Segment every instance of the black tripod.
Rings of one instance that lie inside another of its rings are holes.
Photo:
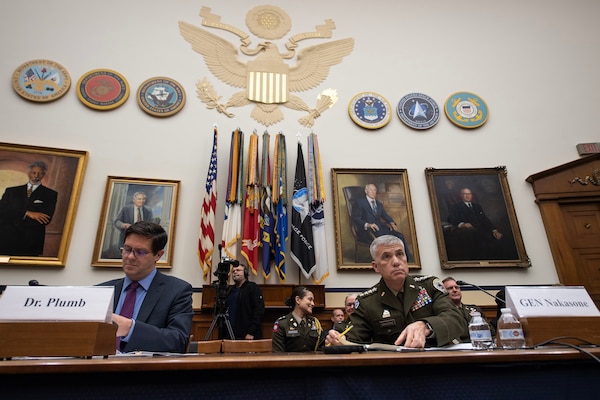
[[[230,339],[235,340],[235,338],[231,324],[229,318],[229,316],[225,301],[226,300],[226,296],[221,295],[221,291],[217,290],[218,294],[215,306],[213,319],[208,331],[205,337],[205,341],[209,340],[212,336],[213,331],[216,325],[220,322],[219,327],[219,331],[221,334],[223,327],[223,323],[226,327]]]

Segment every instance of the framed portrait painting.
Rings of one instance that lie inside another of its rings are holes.
[[[420,259],[417,241],[407,173],[405,169],[345,169],[337,168],[332,170],[333,204],[334,210],[337,266],[339,270],[370,269],[372,259],[369,252],[369,245],[375,237],[387,234],[396,236],[404,240],[409,267],[415,269],[420,269]]]
[[[168,234],[168,241],[163,255],[157,263],[157,268],[172,268],[173,252],[175,237],[175,227],[179,189],[179,181],[155,179],[131,178],[109,176],[107,180],[103,204],[98,227],[92,262],[93,267],[121,267],[121,249],[123,245],[125,230],[132,224],[141,220],[154,222],[160,224]]]
[[[507,179],[506,167],[501,166],[493,168],[465,169],[443,169],[427,168],[425,172],[432,209],[441,266],[444,270],[460,267],[530,267],[531,263],[526,254],[515,211]]]
[[[4,143],[0,143],[0,192],[2,196],[0,203],[0,265],[40,266],[65,267],[66,260],[83,181],[88,155],[87,151],[74,150]]]

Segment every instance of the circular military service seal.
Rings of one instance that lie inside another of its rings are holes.
[[[474,93],[466,92],[458,92],[449,96],[445,103],[444,109],[446,115],[451,122],[460,127],[470,129],[482,126],[488,120],[488,107],[484,100]]]
[[[115,71],[106,69],[97,69],[88,72],[81,77],[77,83],[76,89],[78,97],[82,103],[91,108],[99,110],[108,110],[116,108],[125,103],[129,96],[130,89],[128,84],[124,77]]]
[[[65,67],[58,63],[50,60],[39,59],[26,62],[18,67],[14,72],[12,78],[12,85],[15,91],[22,97],[28,100],[36,102],[47,102],[55,100],[66,94],[71,85],[71,77]]]
[[[138,89],[137,94],[137,101],[140,107],[146,112],[152,115],[160,117],[166,117],[174,115],[184,107],[185,103],[185,93],[182,87],[178,82],[166,77],[154,77],[143,82]]]
[[[366,129],[378,129],[388,124],[391,118],[391,107],[389,102],[382,96],[376,93],[370,92],[365,92],[357,94],[350,102],[348,109],[350,116],[354,123]]]
[[[397,111],[399,117],[403,123],[412,128],[420,130],[428,129],[434,126],[439,121],[440,113],[437,103],[427,95],[419,93],[411,93],[405,96],[398,102]]]

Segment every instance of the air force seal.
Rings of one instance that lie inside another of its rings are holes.
[[[399,102],[397,108],[397,112],[399,117],[404,124],[414,129],[422,130],[432,128],[439,120],[440,112],[437,103],[427,95],[419,93],[412,93],[403,97]]]
[[[467,92],[458,92],[453,94],[447,99],[444,107],[446,115],[451,122],[460,127],[470,129],[480,127],[487,121],[488,115],[488,107],[484,100],[475,94]]]
[[[359,93],[350,101],[348,111],[353,122],[362,127],[368,129],[378,129],[386,125],[391,120],[391,108],[389,102],[381,95],[374,93]]]

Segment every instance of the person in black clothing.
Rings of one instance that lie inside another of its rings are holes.
[[[262,293],[257,284],[248,280],[248,270],[245,265],[241,264],[232,268],[232,278],[235,284],[230,286],[226,302],[228,309],[229,318],[236,340],[250,340],[262,338],[262,321],[264,314],[264,301]]]

